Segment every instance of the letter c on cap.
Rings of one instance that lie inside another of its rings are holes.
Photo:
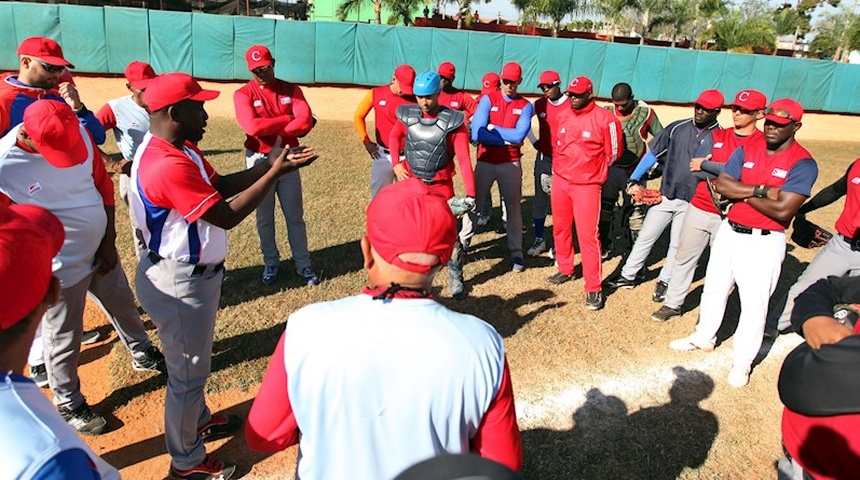
[[[260,51],[256,51],[256,50],[252,52],[251,57],[253,61],[258,61],[261,59],[261,55]]]
[[[751,94],[747,91],[743,91],[745,92],[741,92],[738,96],[738,99],[741,101],[747,101],[750,95]]]

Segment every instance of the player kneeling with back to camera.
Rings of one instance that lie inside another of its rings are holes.
[[[246,424],[246,439],[253,450],[272,452],[300,443],[297,478],[342,478],[374,480],[393,477],[415,463],[442,453],[474,452],[518,471],[522,466],[521,438],[516,420],[513,392],[502,339],[493,327],[475,317],[454,312],[435,301],[430,293],[433,278],[449,259],[457,236],[456,221],[445,198],[415,177],[382,188],[367,208],[367,233],[360,242],[370,285],[360,294],[335,301],[312,304],[292,314],[276,348]]]

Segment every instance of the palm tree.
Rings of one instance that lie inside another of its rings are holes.
[[[609,31],[613,37],[617,35],[617,28],[626,13],[630,10],[636,9],[638,5],[636,0],[598,0],[595,6],[596,11],[602,14],[604,20],[610,28]]]
[[[567,15],[584,11],[586,7],[584,0],[541,0],[534,5],[534,7],[537,13],[550,18],[553,37],[557,37],[561,22]]]
[[[511,0],[510,4],[511,3],[518,11],[520,13],[518,21],[518,25],[520,25],[520,30],[524,32],[527,22],[525,21],[526,15],[533,7],[535,0]]]
[[[336,15],[339,20],[342,21],[346,20],[349,14],[353,12],[359,12],[361,6],[366,0],[344,0],[337,6]],[[381,24],[381,12],[383,5],[388,3],[388,0],[371,0],[375,17],[374,23]]]
[[[676,46],[678,38],[686,31],[688,26],[696,20],[696,0],[669,0],[664,11],[652,21],[654,27],[665,26],[671,31],[672,47]]]
[[[670,9],[671,0],[642,0],[638,7],[641,14],[641,19],[642,27],[641,31],[640,44],[644,44],[645,39],[650,38],[654,28],[660,25],[656,20],[666,14],[668,9]]]
[[[759,15],[747,17],[737,10],[730,10],[727,14],[714,23],[710,32],[715,40],[715,50],[724,51],[733,51],[752,52],[755,47],[761,47],[774,48],[776,37],[772,20],[768,17]]]

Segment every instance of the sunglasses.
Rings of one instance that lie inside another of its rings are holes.
[[[519,82],[512,80],[507,79],[503,79],[502,82],[502,83],[507,85],[518,84]]]
[[[42,66],[41,67],[49,73],[56,74],[61,72],[67,68],[65,66],[61,66],[51,65],[37,59],[33,59],[38,63]]]
[[[557,81],[549,84],[543,84],[539,85],[539,88],[544,91],[546,91],[551,89],[559,85],[561,83]]]
[[[589,95],[590,92],[587,91],[582,93],[578,94],[571,92],[565,92],[565,95],[571,98],[584,98]]]
[[[791,114],[791,113],[784,109],[775,109],[768,107],[765,111],[765,115],[772,115],[781,118],[787,119],[793,122],[798,121]]]
[[[731,108],[733,112],[738,112],[744,115],[750,115],[754,114],[757,110],[758,109],[746,109],[736,105],[733,105]]]
[[[250,71],[254,74],[259,75],[265,73],[271,70],[273,66],[269,65],[268,66],[264,66],[258,67]]]
[[[719,107],[710,109],[706,108],[703,106],[699,104],[695,104],[695,106],[694,106],[696,110],[700,110],[705,112],[710,113],[718,112],[720,109]]]

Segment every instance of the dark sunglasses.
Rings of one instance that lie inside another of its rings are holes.
[[[565,92],[565,96],[566,95],[571,98],[585,98],[590,92],[587,91],[582,93],[578,94],[571,92]]]
[[[787,119],[793,122],[797,121],[787,110],[781,109],[775,109],[768,107],[765,111],[765,115],[773,115],[777,117]]]
[[[711,109],[706,108],[703,106],[699,104],[695,104],[695,108],[696,110],[700,110],[705,112],[710,113],[718,112],[720,109],[719,107]]]
[[[442,76],[440,74],[440,80],[444,80],[450,83],[451,81],[452,83],[453,78]]]
[[[560,84],[561,83],[557,81],[549,84],[543,84],[539,85],[540,90],[546,91],[551,89]]]
[[[267,65],[269,66],[264,66],[258,67],[250,71],[254,74],[259,75],[265,73],[272,69],[272,65]]]
[[[744,115],[750,115],[754,114],[757,110],[758,109],[746,109],[736,105],[733,105],[731,108],[733,112],[738,112]]]
[[[61,66],[51,65],[37,59],[34,60],[40,64],[42,68],[48,72],[53,74],[60,73],[67,67]]]
[[[519,82],[507,79],[503,79],[502,82],[504,84],[508,85],[515,84],[519,83]]]

